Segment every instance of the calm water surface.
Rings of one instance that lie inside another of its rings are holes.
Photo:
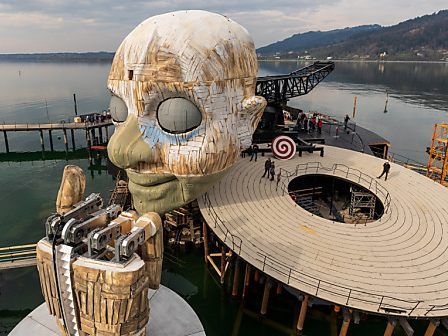
[[[338,117],[353,113],[353,96],[357,96],[358,106],[355,120],[358,124],[374,131],[391,141],[393,151],[422,162],[426,161],[425,149],[430,143],[434,123],[447,121],[448,99],[448,64],[366,63],[337,63],[335,71],[322,83],[308,95],[290,100],[289,104],[307,111],[318,111]],[[0,123],[57,121],[74,117],[73,93],[77,93],[79,113],[100,111],[108,106],[109,95],[105,86],[110,63],[0,63]],[[284,305],[276,304],[278,300],[274,298],[268,315],[274,322],[262,319],[242,308],[237,300],[233,300],[222,291],[216,280],[204,266],[200,251],[179,255],[172,251],[166,254],[163,283],[187,299],[199,315],[209,335],[286,335],[288,331],[277,328],[275,322],[292,328],[297,311],[295,302],[284,301]],[[87,172],[89,167],[87,160],[64,161],[0,162],[0,247],[35,242],[44,235],[44,220],[53,209],[63,167],[67,164],[77,164]],[[0,310],[32,309],[42,302],[37,273],[33,267],[15,270],[0,271]],[[333,335],[336,329],[335,321],[330,312],[315,311],[307,322],[307,335]],[[16,133],[9,136],[10,150],[19,152],[40,151],[39,133]],[[86,173],[88,192],[101,192],[106,199],[114,184],[109,175],[96,173]],[[288,73],[304,65],[293,62],[261,62],[260,75]],[[385,321],[363,321],[360,326],[351,327],[351,335],[379,335],[384,329]],[[17,322],[4,314],[0,320],[0,334],[4,333]],[[63,150],[64,146],[61,133],[53,132],[56,150]],[[389,95],[388,113],[384,113],[386,91]],[[4,152],[4,142],[0,136],[0,152]],[[77,138],[79,145],[83,138],[81,134]],[[255,298],[252,306],[256,307],[259,303]]]

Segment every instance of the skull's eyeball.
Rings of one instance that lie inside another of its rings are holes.
[[[112,119],[116,122],[123,122],[126,120],[128,113],[128,109],[124,101],[120,98],[114,95],[112,95],[109,106],[110,112]]]
[[[202,120],[202,115],[197,106],[187,99],[178,97],[179,98],[171,98],[164,101],[158,106],[157,115],[158,122],[162,129],[170,133],[184,133],[192,130],[200,125]]]

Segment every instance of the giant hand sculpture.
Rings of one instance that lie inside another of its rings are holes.
[[[112,93],[110,110],[116,125],[116,130],[108,145],[109,158],[118,166],[126,169],[130,181],[129,186],[136,210],[140,213],[151,211],[162,213],[191,201],[207,190],[236,160],[241,150],[251,144],[252,135],[260,119],[266,103],[265,98],[254,96],[258,68],[254,44],[247,31],[240,25],[224,16],[203,11],[181,11],[152,17],[143,22],[128,35],[117,50],[108,79],[108,87]]]

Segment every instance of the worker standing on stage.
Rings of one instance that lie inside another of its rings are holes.
[[[388,174],[390,170],[390,164],[387,160],[383,165],[383,170],[380,176],[378,178],[380,179],[385,173],[385,180],[387,180]]]
[[[269,170],[271,176],[270,181],[273,181],[275,176],[275,164],[276,163],[272,162]]]
[[[255,163],[257,160],[257,156],[259,148],[260,147],[256,144],[255,143],[252,147],[251,157],[250,161],[252,161],[255,157]]]
[[[322,134],[322,130],[323,124],[322,118],[319,118],[318,122],[317,126],[318,124],[318,130],[319,134]]]
[[[268,179],[270,174],[271,161],[269,157],[265,162],[265,170],[263,176],[262,174],[263,179],[266,175],[267,174]]]
[[[344,129],[347,130],[349,119],[350,121],[350,118],[347,113],[344,119]]]

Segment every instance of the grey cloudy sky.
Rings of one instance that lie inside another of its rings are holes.
[[[122,40],[136,25],[149,16],[176,10],[191,9],[202,9],[224,14],[246,27],[252,35],[257,47],[283,39],[295,33],[313,30],[326,30],[364,24],[377,23],[383,25],[391,25],[407,19],[438,11],[447,7],[447,0],[248,0],[244,1],[232,0],[157,0],[153,1],[129,0],[0,0],[0,53],[78,51],[114,51]]]

